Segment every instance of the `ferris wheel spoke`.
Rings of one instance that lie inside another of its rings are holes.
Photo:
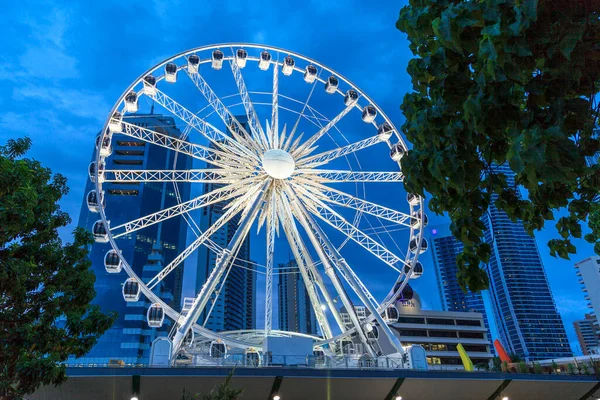
[[[244,106],[252,134],[256,142],[261,144],[262,148],[267,149],[268,147],[268,141],[260,124],[255,110],[245,83],[240,69],[235,60],[230,60],[230,64],[240,96]]]
[[[288,151],[291,143],[302,117],[306,115],[304,113],[308,105],[308,104],[316,87],[323,69],[318,72],[317,78],[313,84],[311,89],[294,125],[291,131],[289,136],[284,144],[282,139],[281,141],[282,145],[282,149]]]
[[[237,229],[227,247],[218,258],[215,266],[212,270],[193,303],[189,311],[182,321],[173,339],[173,349],[177,351],[186,335],[189,330],[199,317],[226,270],[231,267],[231,264],[241,245],[247,235],[264,199],[264,194],[271,182],[266,180],[259,188],[252,197],[252,201],[245,207],[248,211],[245,216],[241,218]]]
[[[379,205],[350,195],[338,190],[330,189],[322,194],[326,197],[325,201],[339,206],[346,207],[375,216],[376,217],[396,223],[410,228],[411,226],[410,222],[417,217],[412,217],[408,214]]]
[[[305,177],[321,183],[340,183],[345,182],[356,183],[379,182],[403,182],[404,176],[402,172],[370,172],[360,171],[356,172],[352,171],[330,170],[308,169],[300,169],[295,172],[297,174],[301,174]]]
[[[220,118],[225,125],[229,127],[233,137],[239,142],[244,144],[255,151],[258,155],[259,151],[256,142],[250,139],[250,135],[244,127],[235,116],[223,103],[203,77],[197,72],[190,72],[187,68],[185,71],[200,92],[201,92],[215,112]]]
[[[236,185],[231,185],[224,188],[220,188],[192,199],[162,210],[125,223],[117,226],[111,227],[110,231],[115,239],[125,235],[166,220],[179,216],[215,203],[232,199],[246,192],[246,188],[241,184]]]
[[[234,200],[228,210],[220,217],[206,230],[199,236],[152,279],[147,284],[148,288],[152,289],[189,256],[204,243],[210,240],[210,237],[236,215],[254,199],[256,195],[256,191],[261,187],[257,185],[253,188],[252,188],[243,196]]]
[[[185,123],[197,131],[216,147],[221,148],[226,147],[230,153],[235,154],[239,151],[239,154],[253,160],[258,161],[257,155],[238,143],[230,137],[196,115],[161,91],[157,87],[155,95],[151,96],[153,100],[176,116]]]
[[[222,184],[235,183],[241,179],[250,176],[251,170],[242,170],[207,169],[203,170],[105,170],[103,173],[103,182],[120,183],[151,182],[185,182],[208,183]]]
[[[221,167],[228,165],[227,161],[233,156],[215,149],[209,148],[180,139],[129,123],[125,121],[122,121],[123,130],[120,134],[139,139],[143,141],[181,153],[211,164]],[[223,160],[221,163],[219,160]]]
[[[318,323],[325,338],[333,337],[332,332],[319,300],[318,286],[338,326],[341,330],[345,330],[346,328],[321,276],[316,268],[308,250],[298,231],[290,207],[285,200],[279,207],[279,217],[282,224],[289,244],[300,271],[309,296]]]
[[[296,148],[292,147],[290,150],[293,157],[298,159],[304,157],[314,150],[313,146],[314,146],[319,139],[324,135],[334,126],[346,115],[354,108],[354,104],[346,107],[335,117],[316,133],[302,144]]]
[[[378,303],[363,283],[333,245],[329,241],[329,240],[301,202],[297,201],[293,205],[299,214],[303,215],[307,222],[307,226],[312,233],[317,237],[321,245],[338,270],[375,319],[382,330],[392,345],[400,354],[406,353],[399,339],[393,333],[381,316]]]
[[[273,69],[273,78],[272,101],[272,107],[271,128],[269,134],[270,148],[279,148],[279,141],[278,118],[279,112],[278,99],[278,94],[279,86],[278,73],[279,69],[276,63]]]
[[[313,168],[328,163],[333,160],[372,146],[383,141],[377,135],[333,150],[320,153],[313,156],[302,159],[297,162],[298,168]]]
[[[304,201],[305,205],[320,219],[337,230],[342,233],[398,272],[401,273],[404,265],[408,265],[401,257],[397,256],[391,252],[385,247],[348,221],[332,209],[324,204],[319,200],[312,198],[308,198],[302,193],[302,189],[297,186],[295,188],[297,192]]]

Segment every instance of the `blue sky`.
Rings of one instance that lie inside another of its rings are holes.
[[[411,89],[410,78],[405,70],[411,56],[406,39],[394,26],[403,2],[327,1],[306,1],[290,6],[278,1],[247,2],[241,1],[202,2],[157,0],[140,2],[107,0],[99,2],[70,2],[30,1],[12,2],[4,6],[0,27],[2,50],[0,54],[0,143],[11,137],[30,136],[34,143],[31,155],[55,171],[67,176],[72,192],[62,200],[62,207],[74,218],[78,217],[94,139],[111,106],[127,85],[143,71],[168,56],[190,48],[213,43],[232,42],[257,42],[290,49],[316,59],[342,73],[369,94],[399,127],[403,121],[399,106],[405,93]],[[576,342],[572,324],[588,310],[574,273],[573,262],[550,258],[545,243],[555,234],[551,227],[536,236],[555,299],[571,341]],[[440,305],[429,255],[425,259],[426,273],[414,286],[427,306],[438,309]],[[572,260],[576,261],[593,254],[592,247],[582,241],[576,241],[579,252]],[[430,226],[445,222],[443,218],[431,217]],[[64,233],[65,238],[69,237],[70,226]]]

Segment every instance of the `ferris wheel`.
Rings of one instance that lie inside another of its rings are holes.
[[[256,44],[234,43],[200,47],[175,55],[145,72],[128,87],[113,107],[96,142],[96,157],[88,172],[96,188],[88,194],[88,207],[100,215],[92,230],[97,242],[109,242],[112,249],[106,253],[105,266],[109,273],[127,273],[122,289],[124,301],[137,301],[143,294],[151,304],[147,314],[149,327],[160,327],[166,317],[173,320],[172,341],[175,351],[188,344],[190,335],[234,347],[261,350],[264,337],[301,334],[273,329],[273,285],[275,275],[287,273],[277,268],[277,252],[292,253],[303,281],[319,328],[319,335],[310,336],[318,348],[334,351],[337,343],[351,336],[363,344],[365,353],[376,354],[370,336],[374,326],[400,354],[405,349],[387,324],[397,321],[399,313],[394,304],[410,279],[419,277],[424,270],[417,257],[428,248],[422,231],[427,222],[421,197],[403,194],[400,162],[408,147],[388,117],[362,90],[334,70],[314,60],[288,50]],[[251,234],[253,247],[264,245],[264,259],[251,265],[264,276],[265,286],[257,289],[265,298],[265,323],[259,330],[240,332],[214,332],[196,323],[202,313],[210,312],[211,300],[220,289],[232,268],[238,268],[237,256],[243,241]],[[196,238],[151,279],[142,279],[119,249],[118,236],[132,234],[180,215],[186,219]],[[177,191],[177,204],[118,225],[111,225],[111,214],[118,211],[105,206],[103,184],[116,183],[148,185],[164,183],[214,184],[210,190],[183,200]],[[106,169],[106,162],[112,155],[113,136],[122,135],[184,155],[206,167],[202,168],[152,170],[142,169]],[[162,300],[154,288],[203,246],[216,255],[216,262],[194,300],[186,304],[185,311]],[[139,112],[145,100],[169,113],[183,129],[179,137],[133,123],[130,117]],[[368,270],[385,270],[392,278],[388,295],[378,301],[361,276],[366,268],[353,266],[354,256],[359,249],[370,262]],[[193,221],[192,212],[220,202],[228,204],[221,216],[202,232]],[[224,247],[210,238],[234,217],[238,228]],[[357,301],[366,308],[366,316],[360,319],[354,307]],[[284,250],[276,245],[277,241],[288,241]]]

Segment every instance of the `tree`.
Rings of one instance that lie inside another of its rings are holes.
[[[91,270],[87,247],[93,242],[92,234],[79,228],[75,230],[73,243],[63,245],[56,229],[66,226],[70,221],[69,215],[61,211],[57,203],[68,191],[65,178],[59,174],[52,175],[51,171],[32,159],[22,158],[31,146],[31,141],[27,138],[7,141],[0,149],[0,399],[20,398],[35,391],[40,385],[61,384],[66,378],[65,367],[59,364],[71,356],[79,357],[87,353],[96,342],[99,336],[112,325],[115,315],[104,315],[97,306],[89,305],[95,295],[94,286],[95,277]]]
[[[218,387],[214,387],[209,393],[201,394],[197,394],[193,396],[187,392],[185,388],[183,390],[182,400],[237,400],[241,399],[242,394],[244,391],[244,389],[235,389],[230,386],[232,378],[234,373],[234,369],[232,369],[223,383],[221,383]]]
[[[582,237],[581,224],[588,219],[592,233],[586,236],[600,255],[600,209],[598,205],[600,181],[600,165],[586,165],[586,158],[595,154],[600,148],[598,137],[594,132],[600,110],[598,99],[600,68],[600,2],[593,0],[556,1],[552,0],[410,0],[409,5],[402,8],[397,28],[408,35],[411,50],[416,57],[410,61],[407,70],[412,77],[413,91],[405,96],[401,108],[406,118],[401,130],[414,145],[402,160],[406,190],[421,196],[431,195],[430,209],[438,214],[447,213],[452,221],[450,228],[454,236],[464,244],[464,252],[457,257],[459,284],[475,292],[488,286],[488,279],[480,265],[489,261],[491,246],[483,240],[485,226],[482,221],[492,201],[513,220],[521,219],[529,235],[540,229],[559,212],[567,213],[555,222],[560,237],[549,241],[550,254],[568,259],[576,250],[570,239]],[[516,187],[507,186],[505,175],[497,170],[497,166],[506,164],[515,173]],[[528,195],[521,199],[520,188]]]

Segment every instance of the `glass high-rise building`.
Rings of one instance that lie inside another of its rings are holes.
[[[490,284],[489,288],[494,315],[501,342],[509,353],[515,353],[528,361],[572,356],[562,320],[557,310],[549,285],[535,239],[528,234],[520,221],[512,222],[504,212],[496,208],[494,202],[498,195],[492,195],[492,201],[488,212],[483,221],[486,226],[485,239],[492,247],[492,254],[487,268]],[[515,186],[514,175],[509,166],[494,166],[497,171],[505,174],[508,185]]]
[[[433,247],[433,258],[442,307],[443,311],[476,312],[482,314],[484,323],[487,330],[487,337],[490,341],[490,348],[493,354],[493,346],[491,346],[492,337],[487,313],[482,292],[473,293],[469,291],[465,293],[461,288],[458,283],[457,275],[458,269],[456,262],[457,255],[461,253],[463,249],[462,243],[453,237],[447,225],[432,227],[429,240]]]
[[[256,280],[256,273],[252,267],[250,259],[250,237],[247,236],[241,246],[233,265],[226,275],[223,289],[216,299],[215,294],[199,318],[199,323],[204,324],[206,328],[216,331],[243,330],[255,328],[256,306],[255,292]],[[216,254],[205,246],[201,246],[198,251],[195,293],[199,293],[207,278],[216,264]],[[227,202],[220,202],[204,207],[200,211],[200,228],[203,232],[222,216],[226,210]],[[241,216],[238,214],[230,219],[226,224],[211,236],[212,241],[222,247],[226,247],[238,228]],[[205,183],[203,187],[203,194],[222,187],[222,185],[211,183]],[[246,117],[237,115],[237,119],[248,132],[249,130]],[[206,164],[205,168],[212,168],[212,164]],[[227,129],[233,129],[232,123]],[[211,143],[211,147],[215,146]]]
[[[316,318],[307,290],[295,260],[291,260],[285,264],[279,264],[279,269],[288,272],[279,275],[278,282],[278,303],[279,325],[280,330],[297,332],[316,335],[318,332]]]
[[[122,285],[127,277],[125,271],[115,275],[107,273],[104,266],[104,256],[111,247],[108,243],[96,243],[91,246],[90,256],[96,277],[95,287],[96,295],[94,303],[99,305],[104,312],[116,311],[119,315],[115,323],[99,340],[95,347],[83,358],[74,362],[107,363],[111,360],[121,360],[129,364],[146,364],[149,360],[151,343],[156,337],[167,335],[173,323],[166,317],[162,328],[149,328],[146,315],[149,304],[142,294],[138,302],[125,302],[122,295]],[[124,256],[138,276],[147,282],[186,247],[187,223],[179,216],[115,239]],[[151,183],[104,183],[103,188],[108,219],[112,227],[178,204],[173,183]],[[115,134],[112,139],[113,153],[106,160],[106,170],[124,169],[128,170],[143,169],[147,170],[188,169],[193,165],[190,158],[158,146],[120,134]],[[180,134],[173,118],[157,114],[138,114],[123,118],[127,122],[178,138]],[[175,309],[180,310],[183,271],[181,267],[175,270],[154,289],[158,295]],[[95,187],[88,179],[78,225],[90,230],[100,215],[89,211],[86,202],[87,193]],[[189,183],[179,183],[177,187],[183,202],[189,198]]]
[[[589,355],[596,351],[600,345],[600,339],[597,331],[598,327],[598,321],[595,315],[585,314],[584,318],[585,319],[573,322],[574,327],[583,355]]]

